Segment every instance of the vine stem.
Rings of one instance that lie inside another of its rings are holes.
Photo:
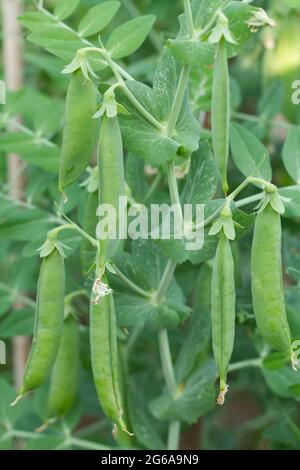
[[[42,6],[40,3],[34,2],[38,10],[46,16],[47,16],[57,23],[61,28],[73,33],[82,43],[88,46],[94,47],[94,44],[81,36],[77,31],[72,28],[62,21],[59,21],[56,16]],[[120,65],[114,62],[114,63],[116,67],[124,78],[128,80],[133,80],[133,77],[126,72]]]
[[[180,434],[180,430],[181,426],[179,421],[175,421],[170,423],[168,433],[168,437],[167,446],[168,450],[176,450],[179,448]]]
[[[254,359],[250,359],[242,361],[235,363],[229,365],[228,371],[231,372],[243,369],[252,367],[256,367],[261,368],[262,366],[262,358],[256,358]]]
[[[103,445],[77,438],[72,436],[68,436],[62,446],[66,445],[73,445],[84,449],[99,450],[112,450],[107,446]],[[6,433],[2,436],[0,440],[4,441],[5,439],[9,439],[13,437],[27,439],[39,439],[41,434],[19,430],[11,430]]]
[[[259,201],[260,201],[265,194],[266,193],[262,192],[261,193],[251,196],[248,197],[235,202],[236,207],[242,207],[249,204]]]
[[[112,270],[115,271],[116,274],[119,278],[121,280],[129,287],[138,294],[144,297],[148,298],[152,298],[153,296],[153,294],[143,289],[138,286],[124,275],[115,265],[112,265]]]
[[[159,331],[158,335],[159,339],[159,348],[163,371],[166,384],[168,391],[172,397],[177,393],[177,389],[171,355],[168,335],[167,330],[163,329],[164,330]]]
[[[253,122],[258,123],[264,123],[268,125],[268,126],[280,128],[288,130],[293,127],[295,127],[296,126],[287,122],[271,120],[268,120],[263,117],[258,116],[254,116],[249,114],[238,112],[232,112],[232,117],[238,120]]]

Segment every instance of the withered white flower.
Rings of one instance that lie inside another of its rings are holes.
[[[257,8],[257,10],[253,12],[253,13],[252,17],[248,20],[247,19],[246,23],[249,27],[251,32],[257,32],[260,27],[268,26],[272,27],[276,27],[276,22],[271,18],[268,15],[265,11],[265,10],[261,8]]]
[[[93,302],[94,304],[98,304],[100,299],[108,295],[113,293],[113,290],[106,284],[102,282],[100,278],[97,278],[94,283],[92,290],[93,294],[94,294],[94,298]]]

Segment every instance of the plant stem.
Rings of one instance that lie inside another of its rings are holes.
[[[242,207],[244,206],[258,201],[261,200],[265,193],[263,192],[261,192],[261,193],[251,196],[248,197],[235,202],[236,207]]]
[[[181,109],[185,93],[188,83],[190,71],[190,66],[183,66],[181,71],[177,88],[172,108],[170,113],[169,120],[167,126],[167,135],[171,138],[174,132],[176,125]]]
[[[145,290],[136,285],[134,282],[129,279],[114,265],[112,265],[113,272],[114,270],[116,274],[129,288],[130,288],[138,294],[144,297],[148,298],[152,298],[153,296],[153,294],[152,293]]]
[[[169,260],[168,260],[164,273],[160,282],[160,284],[156,293],[155,299],[157,304],[160,304],[164,297],[168,289],[173,278],[174,272],[176,268],[177,264],[175,261]]]
[[[31,299],[19,293],[2,283],[0,283],[0,292],[1,290],[11,295],[13,301],[16,302],[20,301],[23,304],[28,306],[29,307],[35,308],[36,306],[36,302]]]
[[[61,28],[73,33],[82,43],[88,46],[95,47],[93,43],[82,37],[77,31],[70,27],[65,23],[61,21],[60,21],[50,12],[46,9],[40,4],[36,4],[36,5],[39,11],[50,18],[58,24]],[[116,67],[119,71],[123,77],[129,80],[133,80],[133,76],[132,78],[119,64],[115,63],[114,63]]]
[[[194,27],[192,13],[191,7],[190,0],[183,0],[185,13],[186,15],[187,25],[189,33],[190,38],[192,38],[194,34]]]
[[[163,372],[165,380],[169,394],[173,397],[177,391],[177,387],[175,379],[174,371],[172,363],[171,355],[168,336],[167,329],[162,329],[164,330],[159,331],[158,335],[159,339],[159,347],[161,360],[162,364]]]
[[[48,147],[55,148],[56,146],[54,143],[47,139],[39,135],[16,120],[17,119],[10,118],[4,113],[0,113],[0,119],[3,118],[3,122],[9,124],[11,130],[15,129],[31,137],[35,140],[37,144],[43,144]]]
[[[65,296],[65,302],[66,304],[70,304],[76,297],[83,296],[88,297],[88,294],[86,290],[84,289],[79,289],[81,290],[77,290]]]
[[[112,449],[107,446],[95,443],[91,441],[88,441],[73,437],[72,435],[69,439],[68,437],[67,443],[68,443],[77,447],[84,448],[82,449],[99,450],[110,450]]]
[[[258,123],[267,124],[268,126],[280,128],[288,130],[292,127],[296,126],[287,122],[271,120],[265,119],[264,117],[251,115],[249,114],[238,112],[232,112],[232,117],[236,119]]]
[[[162,174],[159,172],[155,177],[144,199],[144,203],[148,202],[154,192],[157,188],[162,178]]]
[[[170,423],[168,433],[167,450],[178,450],[179,446],[180,434],[181,423],[179,421],[175,421]]]
[[[228,371],[231,372],[238,370],[252,367],[256,367],[261,368],[262,366],[262,358],[257,358],[255,359],[251,359],[242,361],[235,363],[229,365]]]
[[[151,124],[161,132],[164,133],[165,129],[164,125],[160,123],[157,119],[146,110],[133,94],[129,89],[123,80],[120,84],[122,90],[125,95],[134,106],[141,115]]]
[[[68,224],[64,224],[51,230],[48,234],[48,236],[54,235],[54,236],[61,231],[66,230],[72,230],[76,231],[85,238],[96,248],[98,248],[98,244],[97,240],[92,237],[87,233],[78,225],[70,219],[62,212],[60,208],[57,209],[60,211],[62,217],[68,222]]]

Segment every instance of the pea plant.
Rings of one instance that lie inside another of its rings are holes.
[[[0,234],[4,258],[18,252],[18,267],[7,258],[1,280],[0,338],[9,338],[16,335],[34,335],[21,387],[16,394],[5,378],[0,383],[5,405],[0,408],[1,448],[11,448],[16,442],[28,449],[176,449],[187,446],[184,435],[198,422],[206,423],[202,448],[237,448],[239,428],[232,430],[235,441],[221,442],[218,419],[234,408],[236,394],[243,390],[264,405],[260,420],[250,419],[249,429],[255,430],[275,448],[298,448],[300,441],[296,410],[300,395],[299,352],[300,343],[299,292],[300,257],[298,237],[300,209],[300,134],[297,107],[291,103],[293,77],[267,67],[271,53],[275,64],[276,49],[267,47],[283,21],[293,22],[300,9],[290,3],[219,0],[166,1],[165,19],[139,11],[133,1],[102,1],[87,9],[87,1],[59,0],[53,4],[39,0],[17,19],[28,32],[28,89],[2,94],[0,152],[18,152],[25,163],[28,185],[23,202],[8,196],[4,183],[1,191]],[[147,210],[155,205],[174,208],[174,227],[169,236],[151,236]],[[99,229],[103,208],[114,208],[116,215],[104,238]],[[158,25],[178,11],[179,19],[169,22],[169,33],[163,38]],[[203,244],[189,248],[191,232],[201,231]],[[123,224],[122,210],[131,225],[126,236],[120,235]],[[163,2],[152,2],[159,13],[164,14]],[[188,204],[194,208],[187,220],[183,210]],[[197,220],[195,207],[201,206],[203,219]],[[179,238],[176,223],[184,228]],[[263,74],[265,85],[258,82]]]

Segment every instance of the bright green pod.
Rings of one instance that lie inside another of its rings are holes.
[[[84,77],[80,69],[72,74],[67,94],[65,110],[65,125],[63,134],[63,138],[59,172],[59,189],[62,191],[69,185],[78,179],[78,178],[86,169],[93,155],[95,149],[97,126],[97,122],[93,117],[96,112],[97,108],[96,89],[92,81],[87,81]]]
[[[78,384],[79,364],[79,331],[77,321],[71,313],[64,321],[63,330],[58,352],[51,376],[50,387],[47,406],[47,418],[53,418],[65,416],[72,406],[76,397]]]
[[[235,333],[235,299],[234,263],[230,243],[222,231],[220,237],[214,261],[212,277],[211,305],[213,349],[215,360],[217,365],[220,378],[220,393],[217,401],[219,405],[224,405],[225,396],[228,389],[227,383],[227,372],[233,349]]]
[[[89,193],[85,207],[82,229],[91,236],[95,238],[96,234],[96,227],[98,222],[97,213],[98,203],[98,193],[97,191]],[[90,241],[83,237],[81,241],[80,254],[81,262],[84,274],[87,274],[91,268],[95,259],[95,250],[91,244]]]
[[[119,429],[126,432],[126,427],[123,418],[123,410],[119,379],[118,354],[115,307],[113,297],[111,293],[97,299],[92,300],[90,314],[90,332],[91,358],[93,375],[97,393],[100,403],[104,413],[110,421],[114,424],[115,430]],[[102,285],[108,286],[106,275],[102,279]]]
[[[55,248],[47,257],[43,258],[38,284],[37,303],[33,341],[31,351],[27,363],[22,385],[19,394],[20,397],[43,384],[49,375],[57,355],[63,326],[64,308],[65,280],[64,260],[58,251]]]
[[[293,354],[290,330],[287,319],[284,295],[282,271],[282,258],[281,253],[282,237],[281,218],[279,214],[268,204],[266,208],[257,215],[255,225],[252,249],[251,260],[252,294],[254,312],[259,331],[268,345],[277,350],[293,361]]]
[[[230,86],[228,65],[227,52],[227,45],[226,41],[223,37],[217,46],[217,52],[215,61],[212,91],[212,108],[211,115],[212,141],[213,149],[219,172],[221,182],[224,193],[227,194],[228,190],[227,172],[229,153],[229,137],[230,115]]]
[[[122,137],[118,117],[110,118],[103,116],[101,124],[98,152],[98,166],[100,182],[99,185],[99,205],[108,204],[114,208],[116,212],[116,220],[113,228],[114,232],[105,239],[100,240],[100,256],[99,261],[101,270],[103,270],[106,261],[110,259],[118,248],[119,210],[119,197],[125,195],[125,189],[124,166]]]

